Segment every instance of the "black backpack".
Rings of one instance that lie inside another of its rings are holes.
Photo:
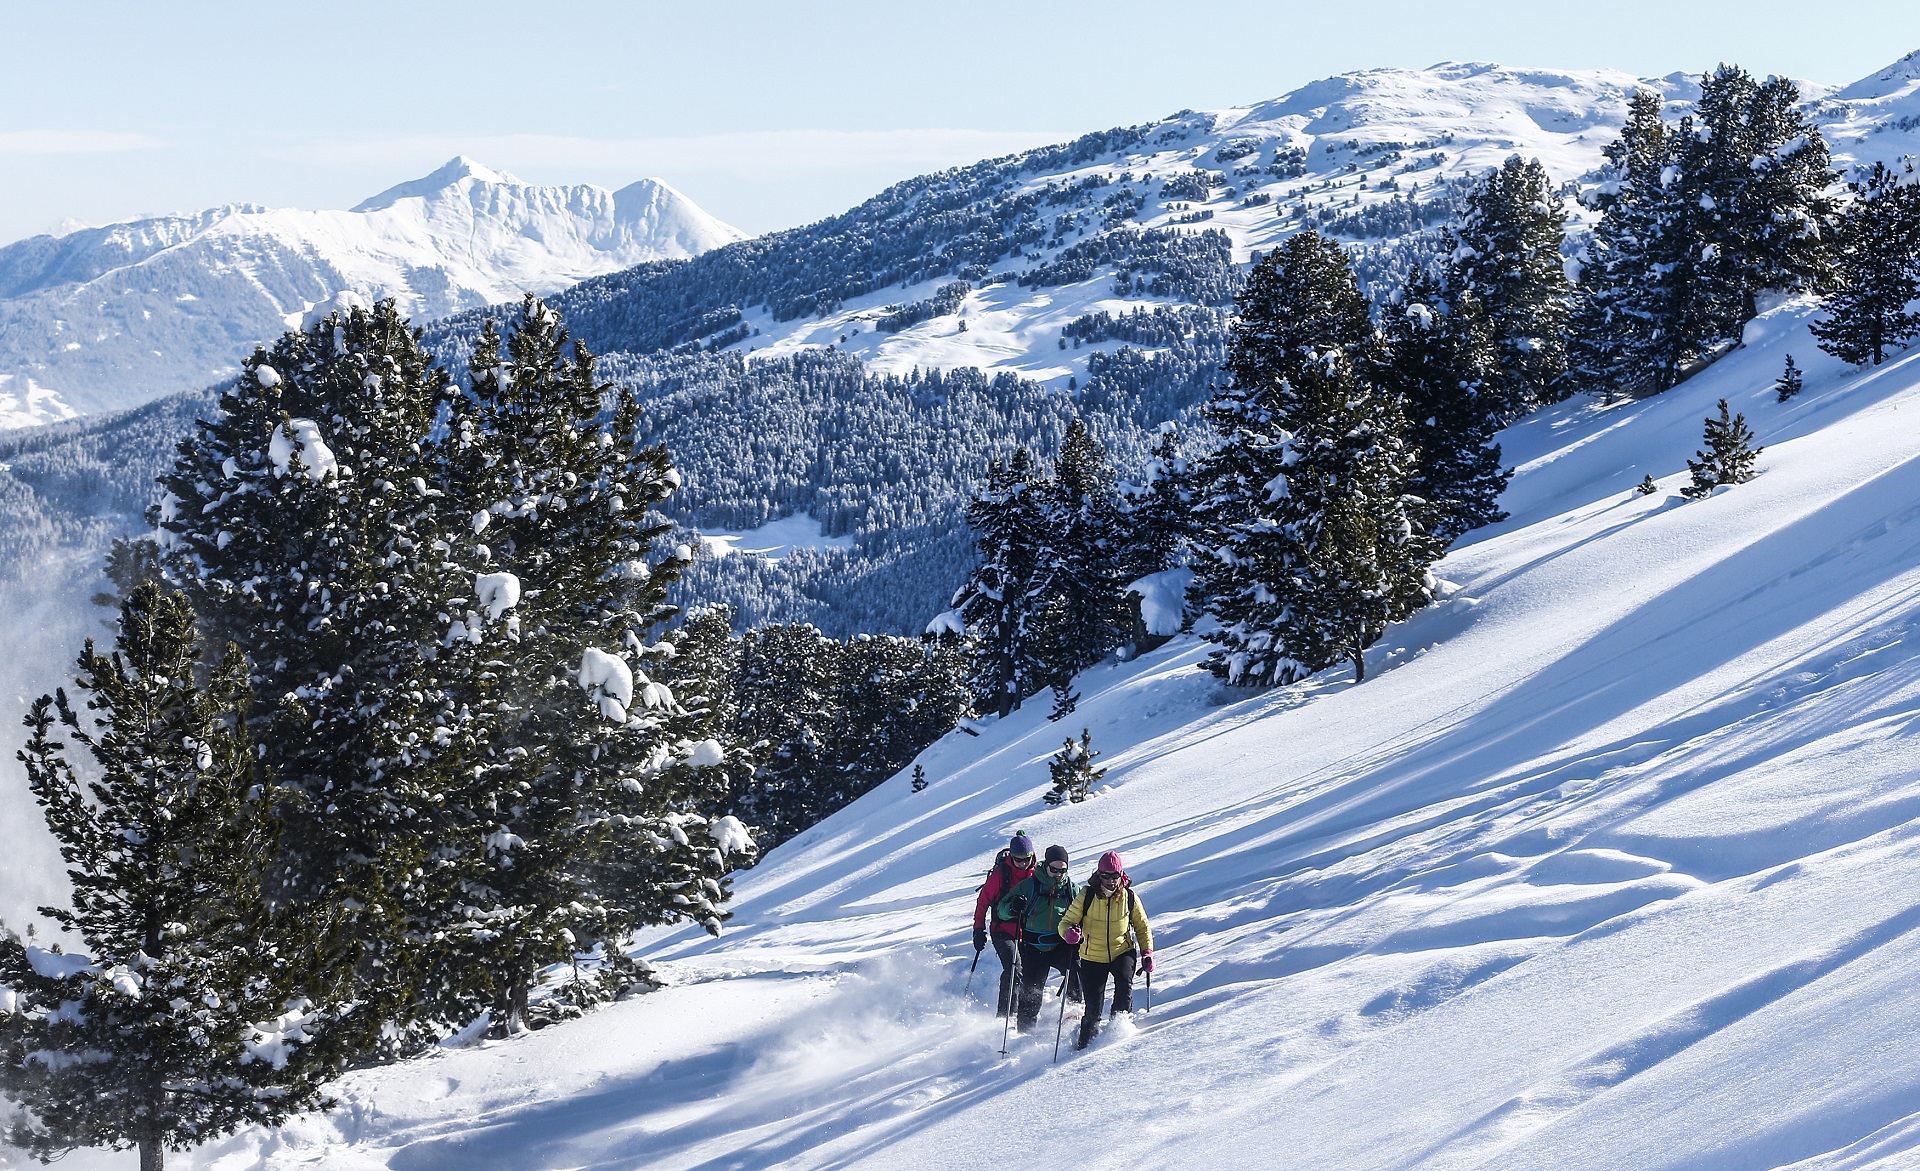
[[[1079,899],[1080,905],[1079,910],[1083,923],[1090,908],[1091,899],[1096,893],[1094,884],[1090,882],[1082,887]],[[1131,932],[1130,920],[1134,910],[1135,897],[1130,883],[1122,887],[1126,894],[1126,916],[1129,922],[1129,931]]]
[[[1005,877],[1011,877],[1011,869],[1010,865],[1011,851],[1010,847],[1002,847],[997,854],[987,876],[980,885],[975,888],[976,895],[983,890],[996,871],[1005,870]],[[1007,885],[1003,879],[1003,888]]]

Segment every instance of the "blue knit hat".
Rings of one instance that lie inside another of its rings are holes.
[[[1036,853],[1032,841],[1027,835],[1021,833],[1016,835],[1010,840],[1009,853],[1014,856],[1030,856]]]

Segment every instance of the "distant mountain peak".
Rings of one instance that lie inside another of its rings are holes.
[[[1839,90],[1834,96],[1842,99],[1855,100],[1867,100],[1892,96],[1911,87],[1915,81],[1920,81],[1920,50],[1914,50],[1886,67]]]
[[[662,181],[648,178],[614,193],[593,184],[534,185],[466,156],[457,156],[430,173],[385,190],[349,211],[315,211],[236,204],[33,238],[0,247],[0,380],[0,430],[70,414],[124,408],[169,391],[206,384],[231,372],[256,340],[269,340],[345,294],[368,303],[390,297],[418,321],[564,288],[584,279],[653,261],[689,258],[744,237]]]
[[[430,196],[454,186],[467,179],[490,184],[525,186],[524,181],[508,173],[495,170],[467,156],[458,155],[428,175],[396,185],[362,202],[350,210],[357,212],[377,211],[390,207],[401,199]]]

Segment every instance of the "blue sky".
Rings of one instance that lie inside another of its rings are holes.
[[[658,3],[387,0],[383,3],[0,1],[0,31],[11,51],[0,73],[0,242],[45,230],[66,219],[99,222],[235,202],[341,208],[462,153],[535,182],[623,184],[649,174],[667,179],[721,218],[759,232],[834,213],[904,176],[1185,108],[1216,108],[1270,98],[1318,77],[1369,66],[1418,67],[1449,59],[1659,75],[1735,60],[1753,70],[1833,83],[1852,81],[1920,46],[1920,4],[1863,0],[1822,18],[1806,3],[1440,3],[1293,4],[972,1],[968,3]]]

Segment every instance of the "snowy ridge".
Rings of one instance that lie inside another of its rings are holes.
[[[1862,373],[1817,354],[1806,331],[1810,308],[1789,303],[1757,322],[1744,348],[1666,396],[1608,408],[1567,403],[1501,437],[1519,470],[1506,502],[1515,514],[1441,562],[1447,598],[1388,634],[1362,687],[1345,670],[1222,704],[1191,639],[1082,675],[1075,716],[1049,725],[1045,698],[922,753],[929,789],[913,794],[905,772],[772,854],[739,882],[735,918],[722,938],[659,930],[640,941],[673,986],[539,1033],[345,1078],[340,1112],[208,1147],[193,1162],[204,1167],[973,1167],[1007,1135],[1046,1133],[1066,1104],[1103,1093],[1131,1104],[1103,1156],[1120,1166],[1741,1167],[1909,1165],[1920,1152],[1920,991],[1920,739],[1920,443],[1906,417],[1920,413],[1920,353]],[[1101,849],[1120,850],[1154,921],[1159,964],[1151,1013],[1053,1068],[1049,1034],[998,1058],[1000,1026],[979,1003],[991,955],[963,1001],[971,894],[995,846],[1017,827],[1071,848],[1081,877]],[[1725,396],[1767,445],[1757,480],[1692,503],[1676,495],[1703,418]],[[1045,808],[1046,759],[1084,725],[1110,773],[1085,805]],[[1770,386],[1788,351],[1808,369],[1804,394],[1779,405]],[[1648,473],[1661,492],[1630,491]]]
[[[537,186],[460,156],[423,179],[400,184],[347,211],[308,211],[240,205],[25,240],[0,249],[0,375],[34,379],[39,394],[0,399],[0,425],[15,426],[136,405],[169,392],[205,385],[231,370],[257,340],[268,340],[344,290],[368,300],[391,296],[422,323],[463,309],[517,298],[524,291],[550,292],[592,276],[651,261],[687,258],[743,237],[658,179],[644,179],[614,193],[593,185]]]
[[[1553,180],[1591,186],[1605,146],[1617,137],[1631,93],[1650,88],[1667,98],[1669,118],[1686,112],[1699,93],[1697,73],[1645,79],[1619,71],[1522,69],[1481,62],[1443,62],[1425,69],[1373,68],[1316,81],[1274,100],[1225,110],[1177,115],[1151,126],[1144,147],[1107,155],[1082,166],[1030,176],[1026,190],[1125,171],[1150,181],[1203,169],[1225,178],[1204,198],[1149,198],[1130,224],[1146,229],[1219,230],[1231,238],[1235,262],[1243,264],[1304,226],[1303,211],[1331,206],[1349,214],[1402,199],[1426,201],[1516,155],[1539,159]],[[974,289],[956,308],[893,334],[876,328],[894,307],[929,298],[948,278],[867,294],[822,317],[777,323],[763,308],[746,316],[761,333],[735,347],[776,355],[807,346],[837,346],[889,373],[967,366],[1014,372],[1061,389],[1086,380],[1088,351],[1064,354],[1056,344],[1065,323],[1090,312],[1122,313],[1173,303],[1177,298],[1113,291],[1114,265],[1102,265],[1085,281],[1036,289],[1005,282]],[[1833,148],[1836,169],[1920,152],[1920,62],[1919,52],[1843,89],[1802,82],[1802,96]],[[1293,177],[1262,173],[1284,149],[1301,152],[1303,171]],[[1069,243],[1051,242],[1034,250],[1041,262],[1054,258]]]

